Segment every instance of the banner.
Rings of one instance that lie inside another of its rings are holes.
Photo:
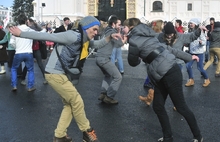
[[[4,25],[4,29],[5,29],[9,21],[9,9],[7,13],[7,14],[4,20],[3,19]]]

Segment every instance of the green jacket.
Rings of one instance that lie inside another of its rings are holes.
[[[0,39],[0,44],[4,44],[4,43],[8,42],[7,50],[15,50],[15,48],[11,46],[9,42],[10,40],[11,35],[9,31],[7,34],[6,33],[4,37],[1,41]]]

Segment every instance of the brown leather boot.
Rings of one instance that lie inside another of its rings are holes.
[[[195,85],[194,84],[194,80],[193,79],[189,79],[187,83],[184,85],[187,87]]]
[[[148,93],[146,97],[140,96],[139,97],[140,100],[145,102],[148,106],[152,103],[154,96],[154,90],[153,89],[150,89],[149,88]]]
[[[206,87],[211,83],[209,79],[205,79],[203,85],[203,87]]]

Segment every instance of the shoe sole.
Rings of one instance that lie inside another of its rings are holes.
[[[190,86],[185,85],[185,87],[189,87],[194,86],[194,84],[192,85],[188,85]]]
[[[28,92],[31,92],[36,90],[36,88],[34,89],[28,90]]]
[[[98,99],[99,100],[103,102],[103,101],[106,96],[105,94],[101,94]]]
[[[21,85],[26,86],[26,82],[25,84],[23,83],[21,83]]]
[[[17,91],[17,87],[16,89],[12,89],[12,92],[16,92]]]
[[[103,100],[104,103],[111,105],[117,105],[119,103],[117,102],[118,103],[113,103]]]
[[[203,87],[208,87],[209,85],[210,84],[204,86],[203,84]]]

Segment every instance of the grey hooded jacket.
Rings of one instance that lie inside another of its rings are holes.
[[[156,34],[151,28],[144,24],[139,24],[131,30],[128,36],[129,38],[128,40],[129,44],[128,63],[132,66],[136,66],[141,62],[140,58],[144,61],[146,61],[146,57],[153,51],[157,48],[162,46],[165,50],[156,57],[148,66],[147,72],[151,80],[154,81],[158,82],[176,63],[176,57],[187,61],[187,62],[192,60],[192,56],[189,54],[179,50],[180,49],[171,48],[171,47],[159,42],[156,36],[155,37]]]
[[[80,54],[81,40],[83,40],[83,43],[89,41],[89,47],[96,48],[101,48],[108,43],[106,42],[105,38],[104,38],[100,40],[89,40],[89,39],[86,33],[84,31],[83,39],[81,39],[81,34],[72,30],[69,30],[65,32],[55,33],[49,34],[51,33],[35,32],[22,32],[20,36],[20,37],[24,38],[28,38],[36,40],[52,41],[57,43],[62,44],[58,47],[58,51],[62,61],[64,64],[66,68],[72,66],[77,56]],[[63,74],[65,73],[59,60],[56,53],[56,50],[53,50],[52,54],[51,54],[45,69],[46,72],[48,72],[56,74]]]

